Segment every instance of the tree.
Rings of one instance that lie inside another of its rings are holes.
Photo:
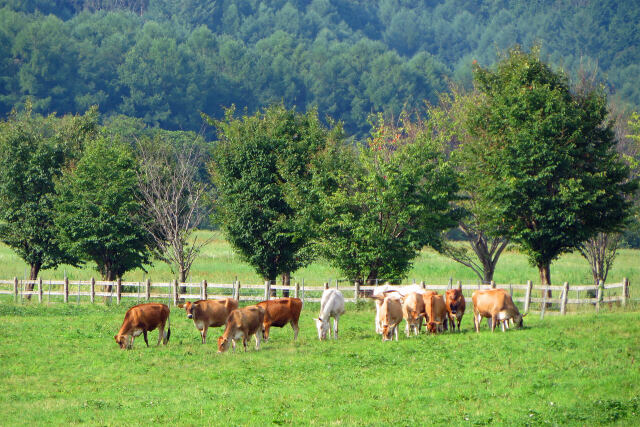
[[[533,265],[538,268],[542,285],[551,284],[550,265],[560,254],[576,249],[582,242],[600,232],[619,230],[629,212],[630,204],[627,198],[635,189],[637,183],[628,181],[629,171],[615,151],[615,141],[611,123],[607,121],[606,95],[600,89],[581,94],[573,94],[563,73],[555,72],[541,60],[537,47],[527,54],[516,47],[508,51],[492,70],[474,65],[474,83],[485,99],[470,112],[468,127],[473,138],[460,147],[476,160],[469,176],[477,183],[476,189],[488,203],[485,207],[488,218],[493,227],[502,227],[506,237],[519,244]]]
[[[60,119],[52,115],[45,117],[32,113],[31,104],[28,100],[23,112],[13,111],[7,120],[0,123],[0,234],[2,241],[14,250],[30,267],[29,280],[36,280],[41,269],[54,268],[62,263],[75,264],[75,259],[60,246],[57,230],[54,223],[56,208],[54,201],[55,195],[55,181],[69,168],[88,139],[93,137],[96,131],[97,113],[94,108],[82,116],[68,116]],[[27,290],[33,289],[30,284]]]
[[[200,139],[191,134],[192,138],[182,141],[168,141],[158,136],[153,139],[142,139],[138,141],[137,149],[140,166],[138,170],[139,192],[141,211],[140,216],[147,218],[142,224],[155,243],[155,255],[160,259],[176,269],[178,273],[178,280],[182,283],[186,282],[191,267],[204,245],[208,244],[212,239],[199,240],[192,237],[192,232],[209,216],[210,208],[205,205],[210,188],[207,176],[201,177],[200,172],[204,170],[206,159],[206,147]]]
[[[59,230],[62,241],[67,250],[82,261],[93,261],[103,280],[112,281],[123,276],[126,272],[136,268],[143,268],[150,260],[149,237],[141,224],[143,220],[140,216],[140,205],[137,194],[138,182],[136,171],[137,165],[131,149],[126,144],[100,136],[87,147],[75,169],[62,177],[56,187],[58,191],[56,224]]]
[[[440,250],[442,231],[450,228],[456,224],[459,216],[452,204],[458,189],[453,169],[445,158],[444,147],[433,139],[421,122],[413,123],[404,114],[399,126],[386,122],[380,115],[374,117],[372,136],[366,146],[358,148],[343,146],[327,152],[324,174],[317,174],[316,185],[320,194],[320,213],[323,219],[319,225],[319,250],[324,257],[352,280],[374,282],[378,278],[395,279],[404,277],[412,261],[426,244]]]
[[[322,125],[315,110],[300,114],[281,105],[275,105],[249,116],[235,117],[233,108],[227,110],[224,121],[208,120],[217,127],[218,139],[214,149],[210,170],[217,195],[214,217],[220,225],[230,243],[265,280],[274,281],[279,274],[288,274],[308,264],[312,258],[310,239],[313,231],[309,224],[311,192],[309,186],[311,175],[309,166],[315,156],[323,149],[330,135],[340,135],[340,127],[329,129]]]

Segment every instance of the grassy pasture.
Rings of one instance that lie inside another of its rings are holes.
[[[195,283],[205,279],[212,283],[231,283],[236,277],[244,284],[259,284],[262,280],[249,265],[242,261],[219,232],[200,231],[197,238],[213,237],[213,241],[205,247],[201,255],[194,264],[189,280]],[[478,279],[471,270],[429,249],[424,249],[415,261],[413,267],[404,283],[424,280],[429,283],[444,284],[451,278],[468,283],[476,283]],[[524,284],[528,279],[539,285],[538,271],[528,263],[526,257],[513,249],[503,254],[497,266],[495,277],[497,283]],[[552,264],[551,275],[554,284],[561,284],[566,280],[571,284],[592,284],[592,278],[588,263],[577,253],[563,255]],[[640,283],[640,251],[624,249],[620,251],[607,282],[621,282],[623,277],[627,277],[632,285]],[[294,280],[301,281],[303,278],[306,284],[316,285],[341,277],[340,273],[329,265],[326,261],[318,261],[293,274]],[[0,279],[25,278],[28,271],[27,265],[5,245],[0,244]],[[61,280],[66,272],[70,280],[88,280],[93,276],[99,279],[93,265],[89,264],[81,268],[62,266],[55,270],[43,270],[40,275],[45,280]],[[129,272],[124,277],[124,281],[142,281],[147,277],[156,282],[167,282],[176,277],[165,263],[155,262],[146,273],[141,270]]]
[[[272,339],[256,352],[217,355],[215,341],[221,330],[209,330],[209,342],[203,346],[192,322],[179,310],[172,307],[170,344],[165,347],[155,347],[156,332],[150,333],[151,348],[146,348],[140,336],[132,351],[120,351],[113,339],[130,304],[118,306],[79,304],[13,304],[7,297],[0,300],[0,367],[0,420],[2,425],[147,425],[152,423],[190,425],[248,425],[292,424],[337,425],[634,425],[640,414],[640,312],[618,311],[540,318],[532,314],[525,318],[525,329],[491,334],[486,328],[479,334],[471,332],[472,320],[468,313],[463,320],[463,333],[401,338],[399,342],[382,343],[373,328],[374,308],[369,302],[349,306],[341,322],[339,342],[318,342],[312,319],[319,307],[308,303],[302,311],[300,340],[293,344],[291,327],[272,329]]]

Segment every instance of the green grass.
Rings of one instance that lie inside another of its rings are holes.
[[[230,283],[237,278],[243,284],[253,284],[262,283],[262,279],[236,254],[219,232],[202,232],[197,233],[200,238],[214,237],[212,243],[205,247],[201,255],[194,264],[189,280],[195,283],[205,279],[212,283]],[[445,284],[450,278],[468,283],[476,283],[478,279],[471,270],[429,249],[425,249],[415,261],[413,269],[409,272],[405,282],[420,281],[436,284]],[[497,283],[523,284],[528,280],[539,283],[538,271],[529,265],[525,256],[515,251],[507,251],[502,256],[497,266],[495,277]],[[592,284],[592,278],[590,269],[586,261],[577,253],[563,255],[552,264],[551,275],[553,283],[560,284],[567,281],[571,284]],[[640,282],[640,251],[624,249],[620,251],[607,282],[621,282],[623,277],[627,277],[632,285]],[[294,273],[294,280],[300,281],[304,280],[306,284],[315,285],[341,278],[340,273],[325,261],[318,261],[308,267]],[[0,243],[0,279],[26,278],[28,271],[26,264],[12,251]],[[98,277],[93,265],[89,264],[83,268],[62,266],[55,270],[41,271],[41,277],[45,280],[61,280],[65,274],[72,280],[88,280],[91,276]],[[153,281],[160,282],[172,280],[176,275],[172,273],[167,265],[161,262],[156,262],[146,272],[139,270],[130,272],[123,278],[127,281],[142,281],[148,277]]]
[[[491,334],[485,327],[479,335],[471,331],[471,315],[463,318],[463,333],[406,338],[402,335],[399,342],[381,342],[373,327],[374,310],[370,303],[349,306],[341,321],[340,341],[318,342],[312,319],[319,307],[308,303],[302,312],[300,338],[293,344],[291,327],[272,329],[272,338],[261,350],[217,355],[215,341],[221,330],[210,330],[208,344],[202,345],[192,322],[179,309],[172,308],[170,345],[146,348],[140,337],[131,351],[120,351],[113,339],[128,307],[80,304],[16,305],[3,298],[0,303],[0,367],[0,418],[5,425],[148,425],[154,423],[174,425],[268,425],[272,424],[323,425],[634,425],[640,412],[640,313],[629,311],[547,317],[543,320],[534,315],[525,318],[525,329]],[[158,338],[155,332],[150,333],[151,344]]]

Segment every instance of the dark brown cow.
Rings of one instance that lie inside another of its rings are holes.
[[[456,324],[455,320],[457,320],[457,328],[460,332],[460,324],[465,311],[466,305],[465,299],[462,293],[462,288],[460,284],[459,287],[453,289],[447,290],[445,294],[446,300],[446,306],[448,314],[451,331],[455,331]]]
[[[299,329],[298,323],[303,304],[301,300],[297,298],[282,298],[278,299],[264,301],[257,304],[265,309],[265,313],[263,325],[263,337],[265,341],[269,339],[269,330],[271,326],[279,327],[283,327],[290,322],[294,333],[294,339],[296,341]]]
[[[158,345],[162,341],[166,346],[170,337],[170,326],[169,317],[170,311],[168,305],[157,303],[147,303],[137,305],[132,307],[126,312],[123,323],[119,331],[114,337],[121,349],[132,349],[135,337],[143,334],[146,345],[149,346],[147,332],[152,331],[157,328],[159,332]],[[165,324],[167,324],[167,334],[164,333]]]
[[[238,308],[238,302],[232,298],[226,298],[217,300],[200,300],[178,305],[179,308],[184,308],[189,319],[193,319],[194,324],[201,334],[203,344],[206,343],[206,338],[208,327],[218,327],[224,325],[230,313],[234,310]]]
[[[246,353],[247,347],[247,341],[251,335],[255,335],[256,345],[257,351],[260,347],[260,339],[262,332],[265,311],[261,306],[253,305],[232,311],[227,320],[224,334],[218,338],[218,354],[227,351],[231,342],[235,353],[236,340],[242,338],[244,349]]]
[[[485,290],[478,290],[474,292],[472,296],[474,316],[474,324],[477,332],[479,332],[479,327],[482,316],[491,319],[491,330],[494,331],[498,321],[501,322],[503,333],[505,330],[505,323],[512,319],[518,327],[522,327],[523,323],[523,318],[508,292],[502,289],[487,289]]]

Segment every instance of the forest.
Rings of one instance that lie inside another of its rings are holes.
[[[640,72],[640,30],[640,9],[633,2],[576,0],[497,1],[335,0],[73,0],[0,0],[0,115],[4,117],[30,97],[35,113],[82,113],[97,104],[103,118],[119,115],[141,118],[147,125],[172,130],[200,131],[203,123],[200,112],[219,119],[229,105],[252,113],[265,106],[281,102],[302,112],[315,106],[323,120],[328,117],[342,122],[348,134],[363,140],[370,128],[366,118],[372,113],[382,112],[389,116],[398,116],[401,111],[422,108],[425,101],[435,103],[452,81],[467,88],[472,85],[472,62],[488,67],[497,60],[497,53],[517,44],[527,48],[539,43],[543,59],[575,78],[581,70],[593,74],[606,88],[610,101],[625,109],[637,110],[640,103],[640,88],[634,83]]]

